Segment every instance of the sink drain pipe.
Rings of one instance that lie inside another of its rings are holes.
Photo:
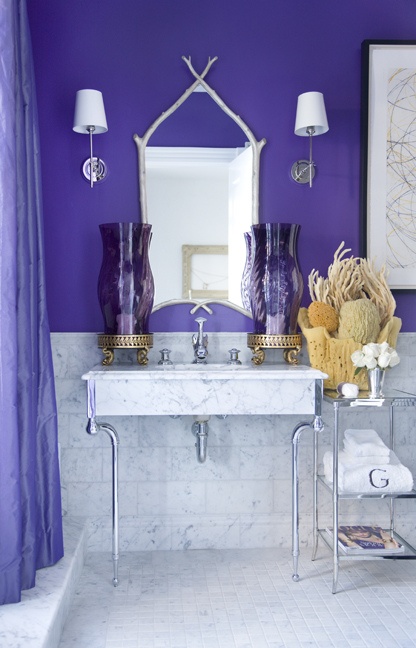
[[[192,426],[192,431],[196,438],[196,443],[195,443],[197,459],[199,463],[204,463],[206,460],[207,452],[208,430],[208,424],[209,416],[205,417],[197,416]]]

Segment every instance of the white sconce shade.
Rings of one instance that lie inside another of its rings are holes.
[[[309,129],[314,128],[312,135],[320,135],[325,133],[329,130],[323,94],[319,92],[307,92],[298,96],[296,119],[295,124],[295,134],[299,136],[310,136]]]
[[[86,180],[88,180],[91,188],[97,183],[103,180],[107,174],[107,168],[103,160],[93,156],[93,149],[92,138],[93,134],[100,134],[108,131],[107,123],[102,93],[100,91],[89,89],[78,90],[76,96],[73,129],[76,133],[88,134],[90,138],[90,157],[82,164],[82,172]]]
[[[293,164],[291,171],[292,178],[299,184],[304,184],[308,183],[312,188],[312,181],[315,175],[315,166],[312,156],[312,136],[326,133],[329,129],[324,101],[323,94],[319,92],[307,92],[298,96],[297,108],[294,133],[299,136],[309,137],[309,160],[299,160]]]
[[[77,133],[89,134],[89,128],[94,126],[94,134],[100,134],[108,131],[107,123],[102,93],[96,90],[85,89],[77,91],[76,96],[73,129]]]

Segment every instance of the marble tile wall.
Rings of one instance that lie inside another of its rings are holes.
[[[193,418],[149,417],[107,417],[105,421],[117,427],[120,437],[120,547],[122,551],[155,549],[288,547],[291,543],[291,433],[300,417],[294,416],[228,417],[224,419],[212,417],[209,423],[208,457],[204,465],[197,462],[191,429]],[[91,437],[86,431],[86,387],[80,376],[102,360],[95,333],[53,333],[52,340],[58,409],[63,507],[65,515],[86,517],[88,521],[88,546],[90,550],[111,550],[111,445],[106,433]],[[302,546],[310,542],[312,522],[312,446],[310,433],[304,431],[300,446],[300,525]],[[386,385],[416,392],[416,332],[399,335],[398,350],[402,362],[387,374]],[[396,427],[400,445],[397,452],[402,461],[416,473],[416,407],[396,411]],[[177,362],[192,361],[191,334],[169,334],[155,334],[154,347],[149,354],[149,362],[156,363],[160,357],[159,350],[165,347],[172,349],[172,359]],[[227,350],[233,347],[241,349],[240,358],[250,362],[251,352],[246,348],[246,334],[212,333],[209,337],[210,362],[219,362],[227,358]],[[389,513],[387,503],[358,503],[354,501],[342,504],[346,522],[387,523]],[[387,411],[373,408],[368,412],[353,412],[340,423],[345,427],[374,427],[381,432],[387,428]],[[398,522],[406,532],[415,535],[416,503],[413,499],[397,503]],[[333,424],[332,406],[324,404],[325,431],[321,434],[320,457],[328,446]],[[320,512],[322,523],[330,523],[331,502],[329,496],[321,497]],[[268,353],[268,361],[282,361],[280,351]],[[120,351],[115,360],[135,359]],[[307,350],[303,349],[300,361],[308,365]]]

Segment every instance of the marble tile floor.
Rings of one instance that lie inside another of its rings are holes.
[[[297,583],[291,581],[292,567],[290,549],[204,550],[140,552],[122,553],[120,563],[120,586],[114,589],[111,583],[111,557],[104,553],[87,554],[84,567],[58,648],[302,648],[311,646],[345,648],[408,648],[416,646],[416,561],[390,560],[365,560],[342,562],[339,583],[341,590],[335,595],[331,594],[332,564],[328,550],[321,547],[316,561],[312,562],[308,550],[303,550],[300,559],[301,580]]]

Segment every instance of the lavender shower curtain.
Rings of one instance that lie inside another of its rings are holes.
[[[42,218],[37,120],[33,69],[25,0],[0,0],[0,325],[0,384],[1,406],[0,437],[0,604],[20,601],[21,590],[34,587],[37,569],[51,565],[63,556],[60,488],[57,445],[57,421],[49,329],[46,310],[43,259]]]

